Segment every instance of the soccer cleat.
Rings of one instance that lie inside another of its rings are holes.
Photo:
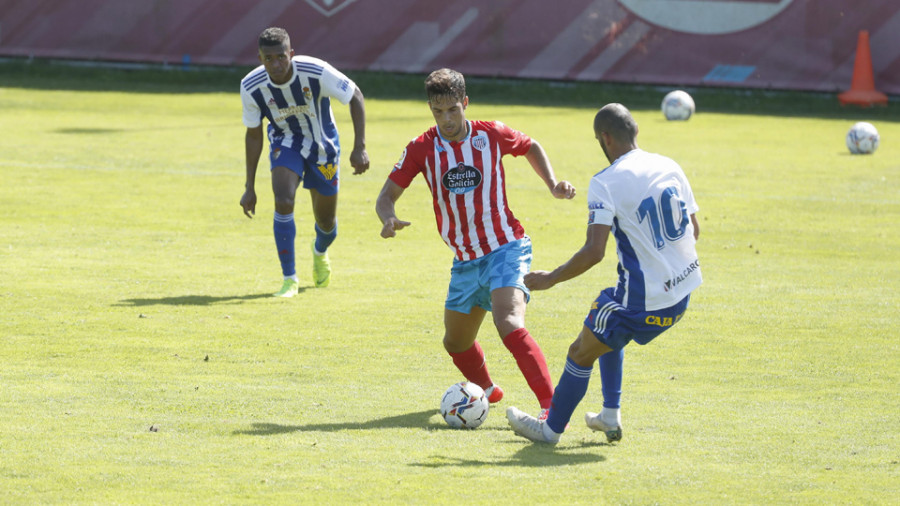
[[[285,279],[282,287],[279,292],[273,294],[274,297],[278,297],[289,298],[294,296],[298,294],[299,288],[299,282],[290,278]]]
[[[606,424],[598,413],[587,412],[585,415],[585,421],[588,427],[595,431],[600,431],[604,432],[607,438],[607,442],[613,442],[620,441],[622,437],[622,429],[621,425],[614,426]]]
[[[314,240],[312,244],[313,262],[313,278],[314,286],[318,288],[327,287],[330,281],[331,273],[330,261],[327,253],[320,255],[316,254],[315,244]]]
[[[493,383],[493,385],[484,391],[487,396],[490,404],[495,404],[499,402],[503,398],[504,394],[503,390],[497,385]]]
[[[515,433],[532,441],[554,445],[558,443],[560,435],[552,431],[544,422],[521,411],[514,407],[507,408],[507,418],[510,425],[513,429]]]

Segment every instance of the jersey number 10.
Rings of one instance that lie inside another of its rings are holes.
[[[664,248],[667,240],[673,242],[679,239],[685,235],[689,221],[685,203],[680,197],[676,188],[672,186],[664,189],[659,196],[659,202],[655,201],[653,197],[648,197],[642,201],[638,209],[638,222],[644,222],[646,218],[657,249],[660,250]]]

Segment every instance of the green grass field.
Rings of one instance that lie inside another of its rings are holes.
[[[471,80],[469,119],[500,119],[540,140],[559,175],[581,191],[574,201],[555,201],[523,159],[506,159],[510,203],[534,241],[536,269],[554,268],[581,246],[585,235],[587,181],[606,164],[590,129],[596,108],[618,100],[631,107],[641,128],[640,147],[674,157],[685,168],[699,202],[704,282],[680,324],[647,347],[629,346],[626,353],[622,443],[609,445],[582,424],[583,413],[601,406],[599,374],[557,448],[530,444],[509,431],[503,411],[509,404],[536,412],[537,404],[490,324],[480,335],[492,374],[508,395],[479,430],[465,432],[447,428],[436,411],[441,393],[460,378],[442,347],[442,309],[452,256],[436,231],[424,182],[417,181],[398,203],[398,216],[414,223],[393,240],[380,239],[374,200],[407,141],[433,124],[420,93],[420,76],[354,75],[367,94],[369,171],[358,177],[344,171],[339,210],[340,234],[330,253],[335,274],[328,289],[312,289],[308,244],[313,237],[308,198],[300,194],[297,207],[300,296],[287,300],[270,298],[282,280],[271,234],[273,208],[267,170],[259,171],[257,218],[244,218],[238,202],[243,190],[243,135],[237,86],[243,71],[198,73],[129,71],[0,64],[0,503],[9,504],[329,504],[336,503],[481,504],[889,504],[900,494],[900,310],[900,114],[895,103],[878,110],[840,109],[833,96],[692,89],[699,111],[688,123],[666,123],[658,109],[660,88]],[[604,262],[586,275],[532,297],[527,325],[544,349],[554,381],[593,296],[616,279],[613,248]],[[858,120],[871,120],[881,132],[881,146],[873,156],[851,156],[844,145],[844,132]],[[351,137],[348,111],[337,110],[341,132]]]

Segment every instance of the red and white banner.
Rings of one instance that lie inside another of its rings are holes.
[[[470,75],[667,84],[842,91],[850,86],[859,31],[868,29],[876,88],[883,92],[900,96],[900,0],[568,0],[557,2],[539,0],[283,0],[0,0],[0,55],[36,57],[229,65],[256,65],[256,36],[268,25],[288,28],[295,52],[323,58],[340,69],[423,73],[446,66]]]

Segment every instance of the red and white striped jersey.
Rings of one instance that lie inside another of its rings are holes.
[[[422,173],[432,193],[437,228],[445,243],[453,250],[460,261],[480,258],[506,243],[525,237],[524,229],[508,207],[505,186],[505,172],[501,160],[504,155],[523,156],[529,151],[532,141],[530,137],[498,121],[468,121],[469,135],[461,141],[449,142],[441,137],[436,126],[410,142],[389,177],[394,182],[404,188],[408,187],[417,174]]]

